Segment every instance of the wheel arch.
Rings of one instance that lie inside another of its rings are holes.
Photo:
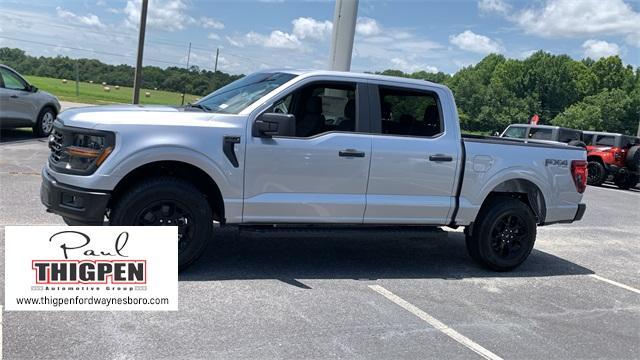
[[[173,160],[161,160],[147,163],[139,166],[131,171],[119,181],[112,192],[112,195],[107,207],[111,208],[115,202],[122,194],[145,178],[161,176],[172,176],[189,182],[196,186],[200,192],[204,194],[211,209],[215,220],[221,223],[225,223],[225,208],[221,190],[215,181],[207,172],[192,164],[185,162]]]
[[[596,161],[604,165],[604,161],[600,155],[588,155],[587,158],[587,162]]]
[[[521,178],[513,178],[502,182],[495,186],[485,197],[480,208],[480,210],[494,198],[498,196],[509,196],[518,199],[527,205],[532,211],[536,217],[536,224],[543,224],[546,217],[546,201],[543,193],[539,186],[527,179]]]
[[[40,108],[38,112],[38,114],[42,113],[43,110],[47,108],[51,108],[56,116],[59,114],[59,111],[55,104],[51,102],[46,102],[48,103],[44,103]]]

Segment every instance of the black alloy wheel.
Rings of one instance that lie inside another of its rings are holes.
[[[145,226],[178,226],[178,247],[179,255],[187,248],[194,235],[193,215],[187,207],[178,201],[170,199],[156,201],[150,204],[140,211],[136,217],[136,225]]]
[[[533,249],[536,237],[536,217],[527,204],[517,198],[505,195],[499,195],[491,198],[484,204],[471,228],[465,232],[467,250],[472,259],[487,268],[497,271],[508,271],[517,267],[525,261]]]
[[[491,249],[493,250],[494,254],[505,260],[511,260],[520,257],[525,249],[524,243],[529,241],[530,235],[523,219],[516,214],[508,214],[498,219],[491,232]]]

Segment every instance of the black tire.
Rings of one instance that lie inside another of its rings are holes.
[[[578,140],[573,140],[569,142],[568,145],[579,147],[586,148],[587,144],[582,141]]]
[[[100,226],[104,224],[100,222],[90,223],[84,222],[77,220],[65,217],[63,217],[63,221],[66,222],[64,223],[70,226]]]
[[[466,236],[466,245],[470,257],[483,266],[495,271],[508,271],[517,267],[525,261],[533,249],[536,237],[536,218],[530,208],[520,200],[506,196],[498,196],[491,199],[483,206],[474,223],[471,235]]]
[[[42,137],[49,136],[53,128],[53,122],[56,117],[56,113],[54,109],[49,106],[45,106],[40,112],[37,119],[36,124],[32,127],[34,136],[38,137]]]
[[[211,209],[205,197],[195,186],[188,182],[180,179],[169,177],[163,177],[155,179],[144,181],[136,185],[126,192],[116,203],[110,211],[110,225],[136,225],[179,226],[178,263],[181,271],[196,261],[202,254],[213,233],[213,218]]]
[[[637,175],[626,173],[627,174],[617,176],[615,179],[615,184],[621,189],[622,189],[626,190],[635,187],[637,183],[638,185],[639,179],[638,175]]]
[[[600,186],[605,181],[606,177],[606,171],[603,165],[598,161],[593,160],[588,162],[587,175],[587,184],[594,186]]]

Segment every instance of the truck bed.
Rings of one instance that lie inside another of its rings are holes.
[[[467,141],[485,143],[494,144],[511,145],[522,146],[541,147],[552,148],[571,149],[584,150],[583,148],[571,146],[567,144],[563,143],[545,140],[518,139],[493,136],[486,136],[470,134],[464,134],[463,132],[462,137],[463,141]]]

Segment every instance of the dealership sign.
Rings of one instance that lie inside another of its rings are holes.
[[[7,226],[5,230],[5,298],[6,310],[145,310],[178,310],[178,265],[177,246],[178,232],[177,227],[110,227],[106,226],[78,227],[52,226]]]

